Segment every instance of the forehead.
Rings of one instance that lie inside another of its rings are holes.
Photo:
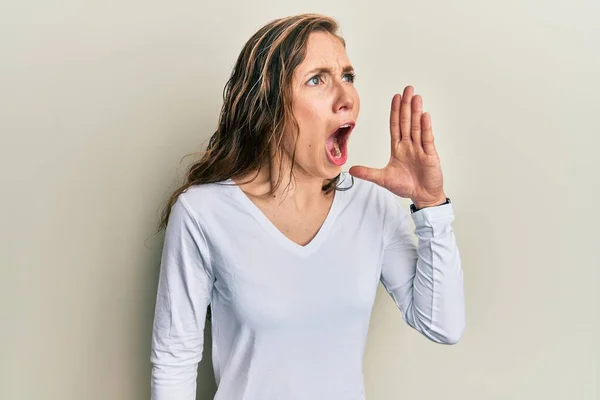
[[[298,67],[298,72],[301,74],[318,67],[329,68],[336,70],[340,70],[349,64],[345,48],[340,39],[330,33],[324,32],[312,32],[307,42],[307,48],[306,55],[303,61]]]

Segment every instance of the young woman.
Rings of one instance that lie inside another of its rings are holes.
[[[354,75],[335,21],[322,15],[307,14],[274,20],[255,33],[243,48],[227,84],[218,127],[203,158],[190,168],[186,184],[171,196],[161,226],[166,229],[153,331],[152,352],[152,398],[156,400],[195,400],[197,366],[202,357],[205,320],[210,305],[212,329],[212,359],[217,385],[216,400],[364,400],[363,357],[372,306],[380,280],[396,303],[405,321],[430,340],[451,345],[459,340],[465,325],[462,269],[460,257],[451,223],[455,216],[444,191],[442,173],[434,142],[429,114],[422,112],[422,101],[410,85],[393,97],[390,116],[391,158],[386,168],[352,167],[348,173],[340,171],[348,156],[347,144],[359,114],[359,96],[353,84]],[[413,199],[410,213],[400,207],[396,196]],[[409,216],[414,220],[417,244],[409,229]]]

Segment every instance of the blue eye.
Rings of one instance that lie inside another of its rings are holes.
[[[343,76],[345,77],[349,77],[348,83],[349,82],[354,82],[355,78],[355,74],[353,73],[348,73]]]
[[[321,81],[321,77],[320,75],[316,75],[309,79],[310,80],[306,83],[313,83],[314,85],[318,85]]]

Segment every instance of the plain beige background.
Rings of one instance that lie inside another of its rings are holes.
[[[468,326],[461,342],[455,346],[434,345],[407,327],[388,295],[381,289],[374,309],[365,360],[365,379],[369,400],[488,399],[599,399],[599,337],[600,201],[598,156],[600,143],[600,5],[599,1],[388,1],[347,2],[326,0],[295,2],[102,1],[14,0],[0,5],[0,171],[2,196],[0,302],[0,400],[149,399],[150,337],[162,235],[152,236],[159,209],[187,162],[179,163],[182,156],[200,149],[216,127],[223,86],[241,47],[256,29],[273,18],[310,11],[337,17],[358,75],[356,84],[362,99],[362,112],[350,146],[350,166],[357,163],[383,167],[389,158],[388,117],[391,96],[411,83],[423,97],[425,109],[430,112],[445,176],[445,188],[455,205],[455,227],[465,270]],[[200,367],[198,399],[209,400],[215,391],[208,345]]]

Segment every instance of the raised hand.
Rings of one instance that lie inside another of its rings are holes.
[[[443,176],[439,158],[434,143],[430,113],[422,113],[422,99],[420,95],[413,96],[414,90],[413,86],[407,86],[402,94],[393,95],[390,116],[391,154],[389,162],[385,168],[378,169],[362,166],[354,166],[349,170],[350,174],[356,177],[371,181],[389,190],[398,196],[411,199],[417,208],[421,208],[441,204],[447,199],[443,189]]]

